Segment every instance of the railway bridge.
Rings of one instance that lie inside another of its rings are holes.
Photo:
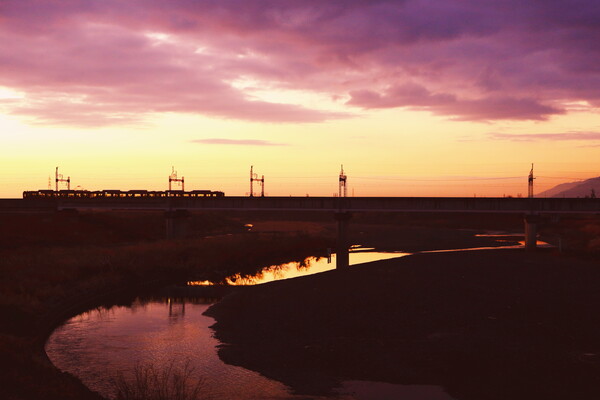
[[[167,237],[175,237],[190,211],[314,211],[330,213],[338,223],[337,268],[344,268],[348,266],[348,247],[347,232],[352,213],[365,212],[416,213],[420,212],[435,213],[507,213],[523,215],[526,249],[535,249],[538,223],[541,215],[582,214],[600,215],[600,198],[509,198],[471,197],[245,197],[223,196],[225,197],[202,197],[194,198],[172,197],[148,198],[62,198],[40,199],[0,199],[0,212],[40,212],[56,210],[101,210],[105,211],[136,210],[150,210],[165,212]]]

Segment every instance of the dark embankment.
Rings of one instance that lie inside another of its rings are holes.
[[[0,399],[22,400],[57,399],[100,399],[72,376],[60,372],[50,364],[43,352],[43,344],[51,330],[67,318],[91,308],[129,298],[149,289],[194,279],[220,281],[234,273],[249,274],[267,265],[302,259],[331,245],[326,239],[307,235],[234,233],[241,230],[243,223],[212,215],[200,215],[192,218],[190,237],[176,240],[164,240],[164,222],[159,215],[92,213],[58,213],[45,215],[0,215],[0,235],[3,239],[0,252]],[[201,237],[210,233],[211,237]]]
[[[397,226],[365,224],[357,224],[351,227],[350,236],[353,243],[359,243],[366,247],[372,247],[382,251],[397,251],[412,252],[436,250],[459,249],[516,245],[524,238],[517,236],[506,236],[502,238],[476,236],[482,230],[462,229],[454,229],[439,227]],[[503,239],[502,242],[496,239]]]
[[[70,248],[91,245],[109,245],[145,242],[163,239],[165,235],[165,220],[163,212],[151,211],[141,211],[129,212],[125,211],[103,212],[77,212],[73,210],[67,210],[58,212],[40,213],[30,213],[0,214],[0,252],[21,248],[58,247]],[[243,222],[237,219],[229,218],[225,213],[190,213],[188,237],[198,237],[210,234],[239,232],[243,232]]]
[[[348,229],[349,239],[352,244],[359,244],[365,247],[373,247],[382,251],[399,251],[412,252],[428,250],[455,249],[482,247],[494,247],[518,244],[519,237],[507,236],[504,243],[495,238],[475,236],[479,233],[483,233],[490,229],[516,233],[523,232],[523,219],[521,215],[487,215],[419,214],[415,214],[365,213],[355,213],[350,220]],[[252,231],[263,232],[304,232],[308,234],[335,236],[337,227],[331,215],[322,213],[315,215],[310,214],[301,220],[302,213],[292,214],[287,217],[297,216],[298,220],[261,219],[255,216],[250,221],[254,226]]]
[[[254,370],[285,383],[299,393],[312,394],[328,392],[340,380],[367,380],[406,384],[440,384],[454,397],[461,400],[550,399],[598,399],[600,395],[600,266],[596,261],[559,256],[552,252],[529,253],[519,250],[488,250],[465,252],[423,254],[351,267],[346,271],[332,271],[312,276],[264,284],[234,293],[210,309],[209,314],[218,320],[215,327],[218,338],[226,344],[219,353],[226,362]]]
[[[407,251],[418,251],[440,249],[452,249],[504,245],[488,238],[473,236],[473,233],[483,233],[487,231],[497,231],[522,234],[524,230],[524,218],[523,214],[455,213],[354,213],[349,223],[349,237],[352,243],[384,250]],[[540,239],[561,248],[563,252],[578,255],[590,255],[596,258],[600,253],[600,222],[595,215],[553,215],[545,214],[540,216],[538,227]],[[336,226],[332,215],[327,213],[293,212],[257,212],[249,216],[240,212],[232,214],[255,225],[253,230],[264,232],[300,231],[312,234],[335,236]]]

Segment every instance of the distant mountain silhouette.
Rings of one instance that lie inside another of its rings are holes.
[[[600,197],[600,176],[583,181],[566,183],[560,184],[550,189],[535,195],[535,197],[566,197],[564,198],[589,197],[592,195],[592,189],[594,192],[596,197]]]

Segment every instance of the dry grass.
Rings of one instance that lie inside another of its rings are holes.
[[[542,225],[540,230],[544,240],[556,245],[560,245],[563,251],[573,254],[577,254],[590,257],[597,257],[600,253],[600,221],[595,217],[564,217],[556,222],[548,222]]]
[[[196,374],[189,360],[180,366],[176,365],[173,359],[168,365],[160,368],[151,363],[136,365],[133,372],[133,376],[128,378],[122,373],[117,374],[113,381],[115,389],[115,400],[200,400],[206,398],[202,394],[202,390],[204,379]]]
[[[16,251],[0,259],[0,318],[3,312],[22,314],[23,319],[50,312],[54,309],[64,308],[65,304],[94,293],[102,294],[120,287],[135,287],[154,281],[166,284],[190,280],[210,280],[216,282],[224,282],[227,276],[237,273],[247,274],[272,263],[286,262],[312,255],[317,249],[323,251],[327,246],[323,240],[301,235],[263,234],[242,234],[238,235],[215,237],[203,240],[191,239],[175,241],[162,240],[121,246],[68,248],[39,248],[34,251]],[[31,325],[11,318],[6,327],[23,328],[14,333],[25,334]]]
[[[331,222],[323,223],[324,222],[306,221],[252,221],[253,226],[252,231],[257,232],[302,232],[314,235],[330,235],[335,232],[336,227],[332,217]]]

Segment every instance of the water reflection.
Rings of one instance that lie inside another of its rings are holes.
[[[236,274],[226,278],[225,283],[231,285],[250,285],[261,284],[277,280],[287,279],[319,273],[335,269],[337,255],[333,254],[329,257],[310,257],[298,262],[293,262],[270,266],[265,268],[254,275],[246,275]],[[349,254],[349,261],[351,265],[406,256],[411,253],[397,252],[377,252],[372,249],[353,246]],[[190,285],[212,285],[211,281],[195,281],[187,283]]]
[[[226,278],[224,283],[228,285],[253,285],[314,274],[335,269],[336,261],[336,254],[331,254],[326,257],[310,257],[298,262],[293,262],[269,266],[253,275],[234,274]],[[498,242],[508,243],[505,245],[455,249],[433,250],[418,252],[424,253],[451,252],[481,250],[516,249],[524,248],[523,234],[499,233],[493,233],[477,234],[473,236],[494,238]],[[356,245],[352,245],[349,254],[349,264],[352,265],[406,256],[413,253],[401,252],[378,252],[371,248],[367,248]],[[191,281],[187,285],[198,286],[209,286],[214,284],[210,281]],[[537,246],[543,248],[553,246],[538,239]]]
[[[223,363],[218,357],[217,350],[219,343],[213,336],[209,327],[214,323],[213,319],[202,315],[211,304],[203,299],[165,299],[137,299],[129,307],[121,306],[94,309],[72,318],[54,332],[46,344],[46,351],[51,361],[60,369],[76,376],[89,388],[108,398],[114,397],[115,390],[112,382],[117,374],[122,374],[125,378],[133,376],[136,366],[151,365],[155,368],[184,367],[188,362],[194,371],[190,384],[202,381],[202,398],[247,400],[269,399],[306,400],[306,396],[292,395],[283,383],[268,379],[255,372]],[[349,381],[342,383],[335,393],[327,397],[311,396],[313,400],[364,400],[405,398],[409,399],[452,400],[440,387],[430,386],[398,385],[373,382]]]
[[[186,302],[182,301],[178,303],[169,299],[167,300],[169,307],[169,313],[168,313],[170,321],[177,322],[179,318],[183,318],[185,315],[185,308]]]
[[[150,364],[160,367],[174,362],[181,364],[189,360],[199,376],[207,378],[203,385],[203,394],[212,399],[258,399],[262,398],[285,399],[291,398],[286,387],[281,383],[267,379],[252,371],[222,363],[217,354],[218,341],[214,339],[209,326],[213,324],[214,320],[201,314],[211,305],[195,299],[180,300],[165,299],[161,300],[137,300],[129,307],[117,306],[89,311],[71,319],[53,333],[46,345],[46,351],[51,361],[60,369],[71,373],[80,378],[85,385],[107,397],[112,397],[115,393],[110,381],[118,370],[130,377],[136,364]]]
[[[503,243],[512,243],[507,245],[497,246],[488,246],[458,249],[450,249],[434,250],[422,251],[418,253],[438,253],[451,252],[472,251],[487,250],[510,249],[525,249],[525,242],[522,234],[500,233],[487,233],[485,234],[476,234],[475,237],[485,237],[494,238],[496,242]],[[537,239],[535,245],[539,248],[554,248],[555,246],[544,241]]]

